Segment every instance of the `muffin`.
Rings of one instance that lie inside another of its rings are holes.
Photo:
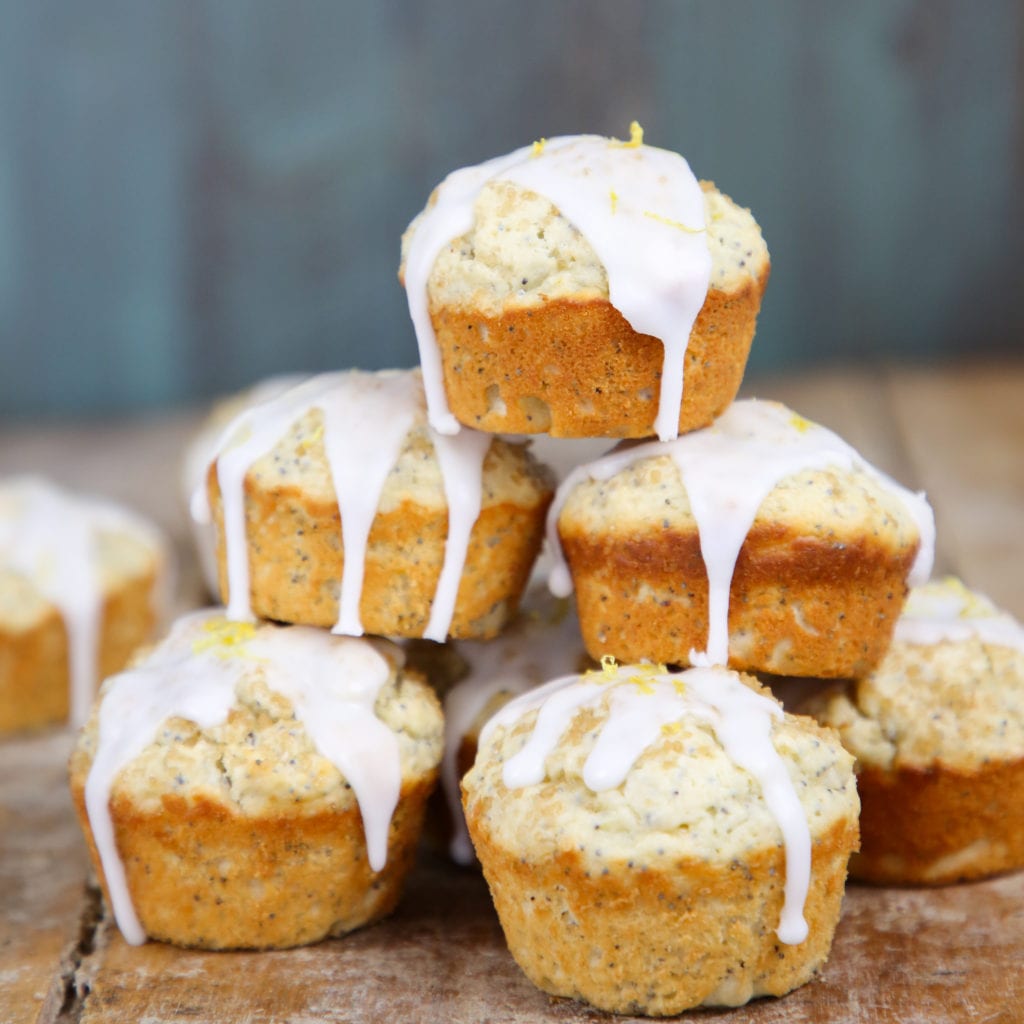
[[[889,652],[873,674],[811,698],[803,707],[820,721],[837,729],[846,748],[854,755],[861,801],[862,849],[851,861],[851,875],[868,881],[891,884],[936,884],[979,878],[1024,867],[1024,627],[952,578],[912,590]]]
[[[147,641],[165,603],[170,552],[158,529],[125,509],[92,498],[71,494],[38,477],[16,477],[0,482],[0,734],[70,721],[77,726],[86,719],[100,677],[121,669],[138,646]]]
[[[333,627],[334,632],[443,640],[448,636],[478,639],[494,636],[513,615],[542,540],[544,515],[553,493],[549,475],[522,446],[468,430],[453,438],[438,436],[426,423],[421,375],[417,370],[369,373],[353,371],[320,375],[242,414],[228,428],[207,476],[208,494],[198,493],[193,513],[201,520],[211,513],[216,526],[220,590],[230,619],[247,620],[254,615],[284,622]]]
[[[630,143],[593,136],[556,137],[447,176],[403,235],[401,271],[418,339],[432,425],[444,432],[456,432],[459,423],[485,431],[550,434],[561,437],[670,437],[710,423],[734,398],[742,378],[770,265],[767,248],[752,215],[708,183],[699,183],[681,155],[642,144],[642,130],[634,122]]]
[[[582,645],[577,616],[570,600],[554,599],[544,587],[536,587],[527,592],[517,617],[498,639],[486,642],[462,641],[451,645],[461,664],[456,681],[444,690],[445,750],[441,773],[441,785],[447,808],[448,850],[453,860],[466,866],[475,858],[465,825],[460,796],[460,780],[475,760],[480,731],[492,714],[514,697],[553,678],[583,669],[589,662]]]
[[[651,442],[622,449],[574,471],[561,485],[548,517],[551,546],[565,555],[550,579],[555,593],[566,594],[574,587],[586,649],[596,658],[609,654],[623,661],[649,659],[671,664],[727,664],[738,669],[796,676],[848,677],[866,674],[885,654],[909,584],[926,580],[933,556],[934,523],[928,502],[883,476],[833,433],[804,419],[776,402],[742,401],[733,404],[713,426],[667,443]]]
[[[403,671],[400,650],[386,641],[339,637],[312,628],[228,623],[219,611],[203,611],[179,620],[169,637],[129,670],[105,681],[99,701],[71,756],[70,773],[74,803],[105,893],[125,940],[138,945],[148,937],[188,947],[212,949],[291,947],[347,932],[391,912],[413,858],[427,797],[435,782],[443,743],[441,711],[429,686]]]
[[[616,667],[607,660],[602,671],[559,679],[506,705],[486,726],[475,765],[462,782],[467,820],[511,953],[532,982],[550,994],[584,1000],[605,1011],[666,1016],[700,1005],[739,1005],[761,995],[781,995],[806,982],[826,960],[840,911],[848,856],[857,843],[858,802],[850,758],[831,731],[784,712],[752,679],[721,668],[696,668],[675,675],[653,665]]]
[[[209,465],[217,453],[225,428],[245,410],[274,398],[306,379],[303,375],[279,375],[258,382],[245,390],[215,402],[186,448],[180,464],[180,482],[184,508],[188,508],[197,489],[204,487]],[[216,533],[212,523],[207,520],[200,522],[190,518],[191,532],[202,578],[207,590],[211,596],[218,596],[219,590],[216,550]]]

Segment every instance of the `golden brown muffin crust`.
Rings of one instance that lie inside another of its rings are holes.
[[[49,605],[46,613],[28,628],[9,631],[0,625],[0,733],[35,729],[67,721],[70,704],[70,686],[68,640],[64,621],[58,609]],[[151,559],[148,571],[111,582],[104,599],[98,636],[97,681],[121,670],[133,654],[152,634],[157,618],[154,602],[154,592],[158,585],[156,563]]]
[[[513,307],[499,316],[485,316],[471,309],[431,305],[431,315],[442,357],[446,395],[452,412],[462,423],[484,431],[522,433],[547,432],[556,437],[598,436],[632,438],[652,435],[665,347],[659,339],[635,332],[624,318],[606,299],[575,300],[557,299],[536,308]],[[735,292],[711,291],[697,319],[687,347],[683,401],[678,422],[680,433],[708,425],[731,403],[741,383],[769,273],[767,267],[757,279],[747,278]]]
[[[804,535],[781,524],[755,524],[741,549],[731,583],[729,611],[730,666],[779,674],[846,677],[870,670],[885,653],[907,592],[906,579],[916,555],[916,547],[897,553],[867,536],[839,543]],[[636,536],[596,535],[565,526],[559,531],[567,560],[571,566],[586,649],[595,659],[609,654],[624,662],[646,659],[669,664],[688,664],[690,651],[706,647],[708,626],[708,582],[698,534],[671,529]]]

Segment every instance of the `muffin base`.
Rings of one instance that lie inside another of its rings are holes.
[[[581,999],[604,1011],[666,1017],[700,1005],[739,1006],[760,995],[781,995],[807,982],[827,958],[840,912],[849,851],[857,845],[857,822],[839,822],[813,845],[811,885],[804,911],[810,936],[796,947],[780,943],[774,932],[782,908],[785,871],[782,848],[763,849],[742,862],[685,861],[634,868],[629,862],[611,861],[595,870],[576,851],[563,851],[550,861],[537,863],[496,845],[478,817],[470,821],[470,831],[513,957],[533,984],[552,995]]]
[[[0,628],[0,734],[37,729],[67,721],[70,707],[70,688],[68,640],[64,620],[55,608],[30,629],[11,633]],[[151,573],[128,581],[105,598],[98,639],[97,683],[124,668],[133,653],[149,639],[155,626],[154,596],[155,576]]]
[[[381,872],[375,874],[368,864],[361,816],[354,800],[349,808],[309,810],[286,807],[278,814],[258,817],[241,815],[231,807],[205,799],[187,800],[179,796],[164,795],[161,809],[144,812],[116,793],[110,800],[115,836],[136,913],[147,937],[180,946],[215,950],[289,948],[340,935],[390,914],[399,899],[402,883],[413,863],[427,798],[437,778],[433,776],[404,786],[389,830],[387,862]],[[92,859],[109,905],[109,893],[84,807],[84,777],[72,781],[73,798]]]
[[[861,820],[862,850],[851,859],[850,877],[874,883],[935,885],[980,878],[1024,868],[1024,758],[1015,761],[980,765],[975,772],[959,771],[940,766],[929,769],[902,768],[891,772],[867,766],[858,767],[857,782],[862,804]]]
[[[539,305],[512,309],[499,316],[488,316],[471,309],[432,304],[430,312],[441,356],[446,394],[451,411],[461,423],[483,431],[524,434],[547,432],[556,437],[647,437],[654,433],[665,348],[659,339],[636,332],[606,298],[577,301],[558,299]],[[708,425],[732,402],[741,383],[769,270],[734,292],[710,291],[693,328],[686,353],[683,398],[679,421],[680,433]]]
[[[729,610],[729,667],[782,675],[842,678],[862,676],[872,669],[888,649],[907,591],[906,581],[916,550],[896,555],[868,539],[832,543],[799,535],[785,527],[755,524],[741,549],[732,579]],[[639,536],[593,535],[564,528],[560,530],[564,552],[572,573],[582,634],[588,653],[596,659],[608,654],[625,663],[647,659],[666,664],[689,664],[690,650],[705,650],[708,631],[708,582],[697,533],[666,530]]]
[[[254,615],[278,621],[325,627],[334,626],[338,616],[338,597],[344,562],[339,509],[335,503],[308,499],[294,486],[259,490],[248,477],[245,482],[245,513],[250,576],[250,603]],[[363,630],[368,634],[396,637],[421,637],[428,624],[432,602],[442,568],[448,527],[447,511],[404,502],[394,510],[376,515],[368,539],[360,613]],[[541,543],[549,495],[530,508],[504,503],[483,508],[471,534],[449,635],[461,639],[491,639],[514,616]],[[221,595],[226,604],[229,596],[225,561],[221,499],[215,473],[210,474],[211,505],[217,529],[217,556]]]

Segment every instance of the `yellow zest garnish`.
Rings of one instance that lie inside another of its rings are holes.
[[[613,147],[620,148],[639,148],[643,143],[644,130],[638,121],[635,120],[630,123],[630,138],[628,142],[615,139],[611,139],[610,143]]]
[[[672,681],[676,691],[679,696],[686,696],[686,684],[679,678],[674,678]]]
[[[651,211],[644,211],[644,216],[658,222],[690,234],[697,234],[705,232],[706,228],[702,227],[698,228],[692,227],[681,222],[676,221]]]
[[[806,433],[813,425],[810,421],[798,414],[794,413],[790,419],[790,423],[799,433]]]
[[[667,673],[667,667],[663,664],[658,664],[650,662],[641,662],[637,667],[640,673],[646,676],[655,676],[662,675]]]
[[[324,431],[323,424],[319,424],[316,428],[309,436],[304,438],[297,446],[297,452],[301,455],[305,455],[311,447],[323,437]]]
[[[533,142],[531,157],[539,157],[543,152],[547,142],[546,138],[541,138]]]
[[[206,635],[195,640],[192,645],[193,654],[198,654],[213,650],[218,657],[225,658],[244,654],[243,646],[255,636],[255,626],[251,623],[229,621],[221,618],[206,621],[202,628]]]
[[[941,590],[948,592],[949,596],[959,598],[961,606],[957,618],[966,619],[989,618],[999,613],[988,601],[973,592],[957,577],[950,575],[943,578],[940,582]]]
[[[618,664],[613,656],[609,655],[605,655],[600,658],[601,669],[605,678],[609,679],[613,679],[617,678],[618,672]]]
[[[630,677],[628,681],[634,685],[643,695],[652,695],[655,691],[651,674],[644,675],[642,674],[635,674]]]
[[[613,216],[616,212],[618,200],[618,193],[611,189],[610,193],[611,211]]]
[[[666,723],[662,727],[662,732],[669,735],[674,735],[680,733],[682,729],[681,723],[677,721]]]

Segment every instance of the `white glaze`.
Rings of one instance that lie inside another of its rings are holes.
[[[895,629],[894,641],[923,646],[931,646],[944,642],[960,642],[975,637],[985,644],[1013,649],[1024,653],[1024,627],[1008,613],[1001,611],[985,596],[972,592],[957,580],[950,579],[940,584],[934,584],[912,590]]]
[[[934,517],[924,495],[906,490],[866,462],[851,446],[827,429],[799,417],[779,403],[750,400],[734,402],[714,424],[666,443],[650,442],[622,449],[573,471],[560,486],[549,512],[547,530],[549,551],[553,552],[554,564],[549,581],[553,594],[564,596],[572,591],[572,581],[558,540],[557,521],[570,491],[584,480],[606,481],[643,458],[670,456],[680,473],[698,528],[702,556],[707,570],[709,594],[709,632],[705,652],[690,652],[692,665],[727,664],[729,592],[737,558],[762,502],[782,479],[806,470],[833,468],[866,472],[882,482],[904,503],[917,525],[921,542],[910,577],[911,585],[925,581],[930,574],[934,553]]]
[[[271,689],[287,697],[319,753],[332,762],[351,785],[362,815],[370,867],[379,872],[386,863],[389,824],[400,793],[400,767],[397,738],[373,713],[378,693],[390,676],[389,662],[380,651],[388,649],[399,659],[399,651],[384,642],[340,637],[309,627],[281,627],[267,624],[251,629],[228,623],[219,610],[204,610],[178,620],[168,637],[139,665],[106,681],[99,711],[97,746],[85,788],[86,808],[118,925],[128,943],[141,944],[146,938],[131,901],[117,847],[109,809],[111,789],[118,774],[154,740],[165,721],[181,717],[207,730],[224,722],[235,702],[236,685],[247,675],[259,674]]]
[[[252,621],[243,483],[249,468],[287,433],[288,429],[313,408],[323,416],[323,444],[341,517],[344,560],[335,633],[356,636],[363,634],[359,608],[364,576],[367,541],[387,477],[397,460],[407,433],[424,420],[421,374],[411,371],[349,372],[322,374],[238,415],[226,428],[217,447],[217,475],[222,497],[225,552],[229,597],[227,612],[229,619]],[[482,466],[491,438],[476,431],[464,431],[456,438],[443,437],[429,430],[441,465],[449,517],[448,542],[425,637],[441,642],[446,638],[454,609],[472,527],[480,513]],[[200,522],[209,520],[210,510],[204,486],[193,495],[192,514]]]
[[[785,850],[786,872],[784,904],[777,930],[781,942],[798,945],[808,936],[803,911],[810,880],[811,842],[807,820],[795,788],[771,738],[772,721],[783,717],[779,705],[745,686],[734,672],[719,668],[694,668],[675,674],[647,665],[611,667],[597,672],[557,679],[510,702],[488,722],[481,737],[482,746],[496,727],[510,727],[533,709],[538,711],[533,731],[523,748],[504,763],[503,780],[510,789],[540,784],[545,776],[545,762],[580,710],[594,707],[607,700],[608,713],[583,768],[583,782],[595,793],[621,786],[641,754],[658,740],[666,726],[687,718],[709,723],[727,756],[757,780],[767,806],[779,826]]]
[[[218,444],[221,440],[225,424],[246,408],[260,404],[295,386],[305,379],[306,375],[291,374],[275,376],[257,383],[238,396],[226,399],[215,407],[211,415],[188,445],[181,463],[180,482],[186,507],[196,490],[204,485],[210,464],[216,456]],[[208,592],[214,596],[218,593],[216,550],[216,532],[211,521],[200,522],[190,518],[192,538],[197,554],[201,573]],[[229,416],[222,412],[226,406],[234,409]]]
[[[460,430],[445,397],[441,362],[428,308],[427,284],[435,259],[448,244],[472,230],[473,205],[483,185],[492,179],[512,182],[547,198],[586,238],[606,269],[610,301],[637,332],[660,338],[665,348],[655,432],[663,441],[676,437],[683,390],[684,356],[693,325],[706,297],[712,268],[706,235],[703,191],[686,161],[678,154],[648,146],[626,144],[596,136],[566,136],[546,140],[541,147],[528,146],[478,165],[453,172],[439,185],[412,236],[405,263],[405,282],[410,312],[417,335],[431,423],[443,434]]]
[[[158,553],[157,580],[152,599],[157,617],[163,613],[161,583],[168,577],[167,547],[156,528],[123,508],[91,498],[69,493],[38,477],[16,477],[0,483],[0,564],[24,576],[62,615],[68,640],[70,725],[76,728],[86,720],[97,686],[100,631],[105,597],[99,564],[98,543],[100,533],[126,533]]]
[[[577,668],[584,653],[575,610],[569,602],[557,602],[534,591],[525,597],[519,615],[513,624],[497,638],[489,642],[459,641],[454,647],[469,664],[469,673],[446,693],[443,700],[445,723],[445,749],[441,771],[441,781],[453,824],[450,854],[457,863],[468,865],[475,859],[462,808],[457,758],[462,740],[493,697],[499,693],[519,694],[553,677],[563,675]]]

